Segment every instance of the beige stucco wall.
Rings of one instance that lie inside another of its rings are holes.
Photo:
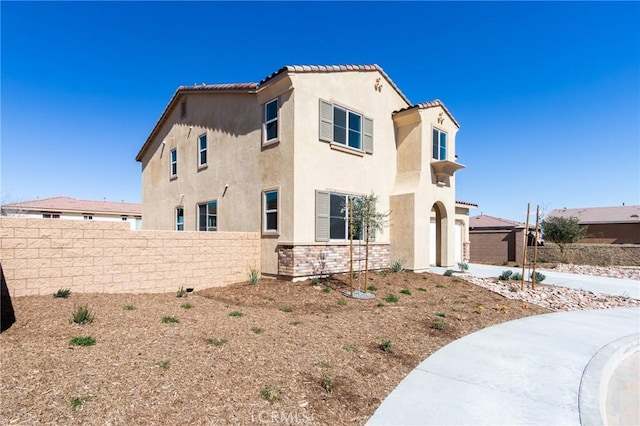
[[[260,238],[258,233],[150,231],[131,231],[126,223],[44,219],[0,218],[0,264],[11,296],[49,295],[62,288],[81,293],[121,293],[176,292],[180,286],[197,290],[247,280],[249,270],[260,264]]]

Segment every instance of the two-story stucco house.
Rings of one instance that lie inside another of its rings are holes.
[[[447,266],[468,258],[468,211],[476,205],[455,201],[455,172],[464,167],[456,162],[455,145],[459,124],[439,100],[413,105],[378,65],[348,65],[344,66],[285,66],[258,83],[224,84],[178,87],[137,156],[142,165],[143,201],[145,216],[143,228],[185,231],[239,231],[260,232],[262,236],[261,269],[262,274],[293,278],[348,270],[348,214],[343,208],[350,198],[373,193],[379,197],[378,211],[390,211],[389,223],[371,246],[370,255],[373,268],[386,268],[392,260],[401,259],[409,270],[424,271],[432,264]]]

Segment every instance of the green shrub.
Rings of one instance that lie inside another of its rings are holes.
[[[434,287],[439,288],[446,288],[446,286],[442,284],[436,284],[436,286]]]
[[[83,404],[93,398],[91,397],[93,396],[87,395],[85,396],[73,397],[71,400],[70,405],[71,409],[75,411],[77,408]]]
[[[71,290],[69,289],[59,289],[55,294],[54,292],[53,297],[56,298],[68,298],[71,293]]]
[[[516,272],[511,275],[510,279],[516,281],[520,281],[522,279],[522,275],[518,272]]]
[[[123,309],[126,310],[131,311],[136,309],[134,305],[130,304],[126,304],[128,305],[124,305]]]
[[[92,336],[78,336],[71,338],[69,344],[73,346],[91,346],[95,345],[96,341]]]
[[[180,322],[178,318],[171,316],[166,316],[161,319],[161,322],[167,324],[174,323],[178,323]]]
[[[327,286],[325,286],[322,288],[322,292],[325,293],[329,293],[331,290],[331,288]]]
[[[411,296],[410,295],[412,294],[410,290],[406,289],[403,289],[399,291],[401,292],[399,293],[407,295]]]
[[[536,284],[537,283],[539,283],[545,280],[543,279],[546,279],[546,275],[543,274],[538,271],[536,271],[534,275]]]
[[[170,360],[162,360],[157,362],[156,361],[155,365],[163,369],[169,369],[171,364]]]
[[[332,378],[326,373],[323,373],[323,375],[320,383],[322,388],[329,393],[333,393],[332,392],[334,388],[334,382]]]
[[[468,263],[464,262],[458,262],[457,265],[459,270],[464,272],[469,270],[469,266]]]
[[[390,294],[386,296],[384,300],[390,303],[396,303],[400,300],[399,299],[396,295],[392,294]]]
[[[276,387],[268,386],[264,388],[263,388],[261,392],[261,396],[267,401],[272,404],[273,402],[277,401],[281,398],[282,394],[282,390]]]
[[[264,332],[264,329],[263,329],[259,327],[252,327],[251,330],[256,334],[260,334]]]
[[[455,272],[451,269],[447,269],[443,274],[445,276],[452,276],[454,273]]]
[[[444,330],[446,327],[447,329],[447,324],[444,322],[439,320],[435,320],[433,323],[433,328],[435,328],[437,330]]]
[[[391,271],[395,273],[399,273],[404,271],[404,262],[402,259],[398,259],[394,261],[393,261],[390,267]]]
[[[280,311],[284,312],[289,313],[293,311],[293,308],[286,306],[280,308]]]
[[[88,324],[92,323],[94,319],[94,315],[87,305],[82,305],[75,308],[72,314],[72,322],[75,323],[85,325],[83,324]]]
[[[255,285],[256,285],[259,279],[259,272],[257,269],[253,268],[252,267],[249,271],[249,280],[250,284]]]
[[[320,283],[320,279],[317,277],[313,277],[311,280],[311,284],[315,286],[319,285]]]
[[[240,311],[233,311],[228,314],[231,317],[240,317],[244,316],[244,313]]]
[[[218,338],[211,338],[207,340],[211,345],[216,346],[220,346],[228,342],[228,340],[224,338],[216,339]]]
[[[390,340],[382,340],[379,345],[379,347],[383,352],[387,353],[391,353],[393,352],[392,345],[392,341]]]
[[[176,297],[180,298],[185,297],[187,297],[187,294],[186,289],[185,291],[182,285],[178,290],[176,294]]]
[[[190,303],[185,303],[181,305],[181,308],[186,309],[190,309],[194,307],[194,305]]]
[[[424,288],[422,287],[420,287],[416,289],[418,290],[416,291],[424,292],[428,291]]]
[[[444,318],[447,315],[443,312],[436,312],[435,314],[436,316]]]
[[[509,270],[505,270],[498,276],[499,280],[505,281],[511,279],[512,275],[513,275],[513,271]]]
[[[374,292],[378,290],[377,286],[371,285],[366,288],[369,291]]]

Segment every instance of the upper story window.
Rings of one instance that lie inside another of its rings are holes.
[[[211,202],[203,203],[198,205],[198,231],[217,231],[217,201],[209,201]]]
[[[266,103],[264,107],[264,143],[274,142],[278,140],[278,127],[279,107],[279,103],[277,98]]]
[[[316,241],[326,241],[333,240],[344,241],[349,240],[352,229],[349,217],[349,205],[357,196],[330,192],[316,191]],[[353,222],[353,235],[355,240],[362,240],[362,224]]]
[[[278,190],[272,190],[270,191],[265,191],[263,198],[264,224],[264,232],[278,232]]]
[[[121,220],[124,221],[128,221],[128,217],[126,216],[121,216]]]
[[[176,177],[177,175],[177,149],[172,149],[170,153],[170,176],[172,177]]]
[[[447,160],[447,134],[444,132],[436,128],[433,128],[433,145],[432,158],[436,160]]]
[[[373,153],[373,119],[366,117],[361,114],[320,99],[320,140],[339,144],[368,153]]]
[[[183,231],[184,229],[184,208],[182,207],[177,207],[176,210],[176,230],[179,231]]]
[[[204,134],[199,136],[198,141],[198,163],[199,167],[207,165],[207,134]]]

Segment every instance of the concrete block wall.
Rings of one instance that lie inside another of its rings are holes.
[[[68,288],[77,293],[144,293],[175,292],[180,287],[192,287],[196,290],[247,280],[249,268],[260,268],[260,238],[259,233],[150,231],[130,231],[128,223],[88,221],[68,221],[57,219],[33,219],[2,217],[0,221],[0,263],[11,296],[18,296],[51,294],[61,288]]]

